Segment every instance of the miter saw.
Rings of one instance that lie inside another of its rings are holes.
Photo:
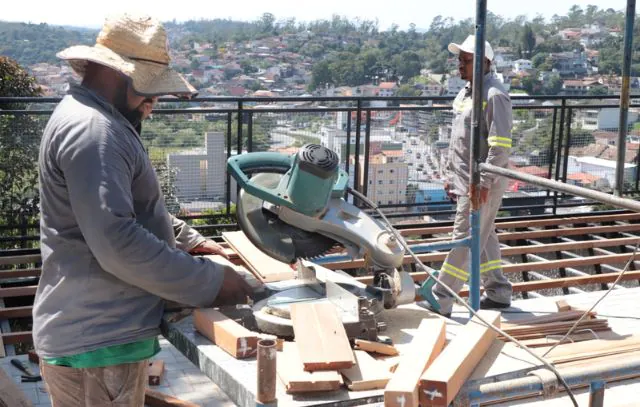
[[[317,144],[306,144],[293,156],[274,152],[259,152],[242,154],[230,158],[227,163],[229,172],[241,187],[236,208],[238,222],[243,232],[255,246],[273,258],[297,267],[297,277],[272,290],[273,294],[257,302],[252,308],[259,328],[266,332],[286,336],[292,333],[289,305],[300,302],[332,301],[340,312],[349,336],[375,339],[374,334],[384,326],[375,318],[383,309],[414,302],[416,286],[408,273],[400,270],[405,251],[389,229],[359,208],[345,200],[349,178],[347,173],[339,168],[339,160],[335,152]],[[345,273],[334,272],[305,261],[322,255],[338,245],[342,245],[352,258],[364,258],[366,266],[374,272],[373,285],[364,285]]]

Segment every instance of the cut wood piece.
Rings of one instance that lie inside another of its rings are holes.
[[[568,311],[553,313],[546,315],[537,316],[529,318],[513,320],[512,322],[503,320],[502,325],[503,330],[515,327],[530,325],[545,324],[553,322],[568,321],[577,321],[585,313],[582,311],[577,311]],[[582,320],[584,321],[592,320],[596,316],[596,312],[592,312]]]
[[[559,312],[567,311],[571,310],[571,306],[566,302],[568,301],[561,299],[563,300],[560,300],[556,301],[556,305]]]
[[[382,343],[359,339],[355,339],[355,348],[364,351],[377,353],[383,355],[395,356],[399,354],[398,350],[392,345]]]
[[[423,319],[420,324],[406,352],[403,353],[391,379],[385,388],[384,397],[385,407],[414,407],[419,405],[418,387],[421,375],[437,357],[444,347],[446,339],[445,323],[443,319]]]
[[[391,377],[391,373],[384,361],[379,361],[375,359],[366,352],[361,350],[354,351],[356,363],[352,368],[341,370],[340,372],[346,380],[348,388],[353,391],[358,391],[380,389],[384,388]]]
[[[291,305],[290,310],[296,344],[299,349],[302,362],[306,371],[328,370],[335,370],[348,369],[356,363],[346,332],[335,307],[331,302],[323,302],[297,303]]]
[[[157,386],[161,384],[163,373],[164,375],[164,361],[160,360],[154,360],[149,362],[148,369],[148,384],[151,386]]]
[[[188,401],[182,400],[159,391],[152,390],[147,388],[145,391],[145,405],[152,407],[199,407],[199,405],[192,403]]]
[[[0,368],[0,405],[15,407],[33,407],[33,404],[15,382],[7,373],[3,368]]]
[[[244,327],[215,309],[209,308],[197,309],[193,311],[193,320],[195,328],[215,344],[237,359],[246,358],[256,355],[257,349],[257,334]]]
[[[269,256],[255,246],[246,236],[242,231],[235,231],[233,232],[226,232],[221,235],[235,251],[245,263],[249,270],[262,282],[273,282],[294,279],[294,270],[287,264],[279,261]]]
[[[640,350],[640,335],[632,335],[622,339],[606,340],[608,339],[586,341],[584,342],[558,345],[547,355],[543,357],[551,363],[568,363],[598,357],[614,355],[633,352]],[[533,350],[541,356],[548,351],[544,348]]]
[[[339,389],[343,382],[342,377],[337,371],[324,371],[308,372],[304,370],[297,345],[292,342],[285,342],[283,345],[283,351],[278,353],[277,374],[284,385],[287,393],[304,393],[311,392],[330,391]]]
[[[446,347],[424,373],[420,381],[420,406],[448,406],[455,397],[468,377],[484,356],[497,337],[497,333],[482,323],[475,315],[463,328],[459,330],[456,336]],[[485,310],[481,310],[477,313],[494,326],[500,327],[500,312]]]

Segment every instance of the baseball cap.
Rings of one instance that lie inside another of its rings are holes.
[[[473,54],[475,53],[475,43],[476,45],[475,35],[469,35],[462,44],[450,43],[448,46],[448,50],[454,54],[458,55],[462,51]],[[494,53],[492,48],[489,42],[485,41],[485,57],[491,61],[493,61]]]

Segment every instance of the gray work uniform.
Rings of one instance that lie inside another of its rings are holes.
[[[41,211],[41,236],[42,270],[33,308],[33,334],[36,351],[44,358],[72,355],[110,346],[157,337],[164,309],[164,299],[194,306],[211,306],[221,289],[226,267],[203,257],[193,257],[187,252],[204,239],[199,233],[168,213],[156,173],[134,128],[111,104],[85,87],[73,86],[67,96],[58,104],[45,129],[40,147],[39,164]]]
[[[472,107],[473,103],[470,83],[457,96],[453,102],[454,118],[445,175],[453,193],[458,196],[456,212],[453,229],[453,239],[457,240],[470,236],[470,207],[469,190]],[[511,302],[512,286],[502,272],[500,248],[494,222],[508,183],[508,179],[482,172],[480,186],[489,189],[488,200],[481,208],[480,217],[480,237],[481,259],[480,271],[486,295],[492,300],[507,304]],[[502,85],[493,74],[485,74],[483,86],[483,109],[481,125],[481,153],[480,160],[501,167],[507,166],[512,145],[512,108],[509,96]],[[443,263],[438,279],[458,293],[469,278],[469,250],[466,246],[452,249]],[[451,313],[454,299],[439,284],[434,287],[434,293],[441,307],[441,313]]]

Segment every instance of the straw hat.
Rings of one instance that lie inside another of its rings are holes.
[[[120,72],[131,79],[133,87],[137,93],[146,96],[174,95],[179,96],[194,96],[197,92],[195,88],[189,84],[185,78],[169,67],[170,59],[166,31],[160,22],[148,16],[136,16],[125,14],[112,18],[108,18],[98,36],[94,46],[72,46],[58,53],[58,57],[69,62],[76,73],[83,77],[87,61],[104,65]]]

